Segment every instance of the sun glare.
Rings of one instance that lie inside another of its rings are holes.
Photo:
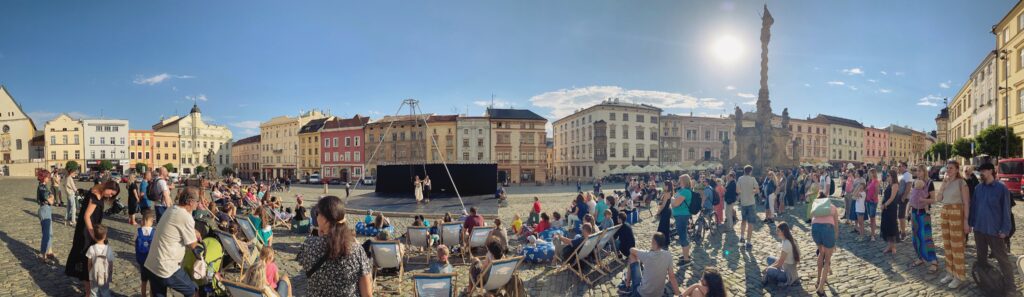
[[[736,61],[743,53],[742,43],[736,37],[729,35],[724,35],[719,37],[712,45],[711,51],[716,58],[720,61],[730,63]]]

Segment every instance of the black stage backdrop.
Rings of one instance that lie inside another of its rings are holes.
[[[458,185],[459,193],[463,196],[493,195],[497,188],[497,164],[448,164],[452,179],[448,178],[448,174],[442,164],[417,164],[413,165],[377,165],[377,178],[375,192],[388,195],[413,197],[412,193],[414,189],[413,181],[417,175],[422,179],[429,174],[431,178],[432,187],[430,197],[455,197],[455,192],[452,186],[452,180]]]

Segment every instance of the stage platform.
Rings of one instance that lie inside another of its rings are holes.
[[[350,213],[364,213],[368,210],[381,211],[394,215],[413,214],[423,214],[429,217],[441,217],[446,211],[454,216],[462,214],[463,210],[457,197],[433,198],[429,203],[418,205],[413,197],[404,197],[384,196],[371,192],[358,195],[350,196],[345,204]],[[477,196],[462,197],[467,212],[470,207],[476,207],[479,214],[489,217],[498,215],[499,202],[493,195],[481,195]]]

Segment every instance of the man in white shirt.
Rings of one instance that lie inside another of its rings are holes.
[[[914,180],[912,175],[908,170],[908,166],[904,161],[899,164],[898,174],[899,172],[898,180],[899,184],[897,198],[898,196],[897,204],[898,218],[900,234],[899,238],[902,239],[906,233],[907,212],[908,212],[907,206],[909,198],[910,188]]]
[[[826,170],[821,170],[821,175],[819,179],[819,192],[824,194],[826,198],[829,196],[832,188],[832,180],[830,176]]]
[[[748,165],[744,167],[744,175],[740,177],[737,182],[737,190],[739,197],[742,218],[740,243],[744,243],[744,238],[743,234],[746,234],[746,239],[752,239],[753,224],[757,222],[758,218],[756,211],[756,201],[754,196],[757,192],[759,187],[757,181],[752,175],[752,166]],[[752,249],[752,243],[746,241],[746,248]]]
[[[151,282],[153,296],[160,297],[166,296],[167,288],[171,288],[185,296],[192,296],[198,291],[196,286],[189,276],[190,272],[185,272],[181,267],[181,261],[184,257],[187,247],[198,256],[202,251],[201,247],[197,244],[200,235],[195,230],[195,222],[190,213],[199,205],[200,193],[199,188],[189,187],[178,198],[178,204],[166,211],[166,215],[156,226],[150,251],[143,266],[143,273],[148,275]]]

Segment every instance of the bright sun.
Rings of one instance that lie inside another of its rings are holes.
[[[713,44],[711,50],[715,57],[722,62],[735,62],[743,53],[742,43],[736,38],[730,35],[722,35]]]

